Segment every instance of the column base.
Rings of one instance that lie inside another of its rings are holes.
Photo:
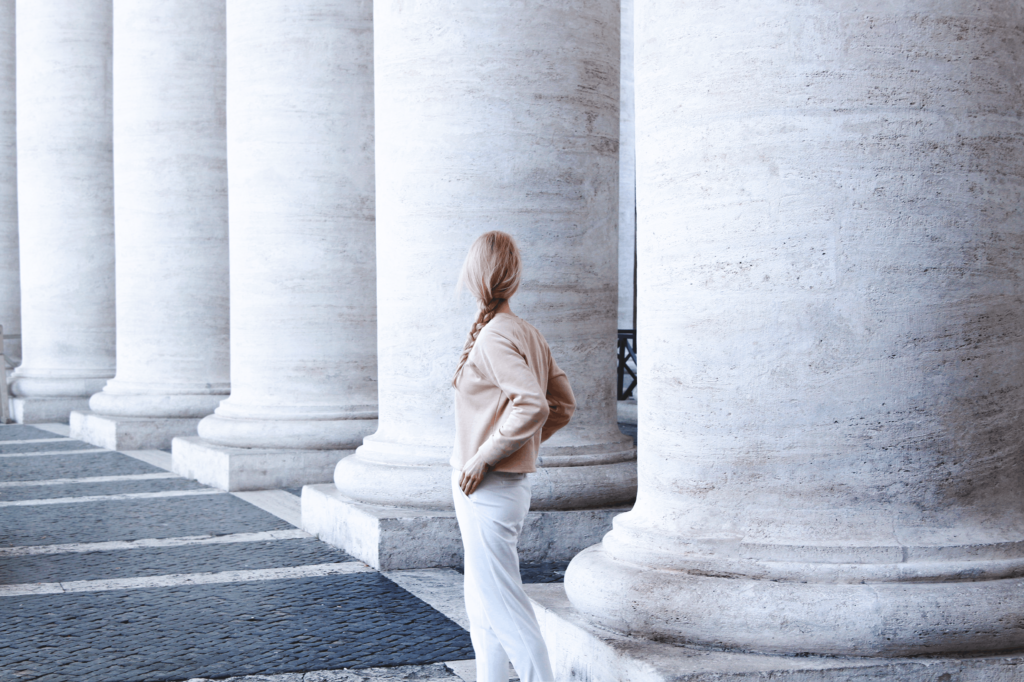
[[[30,397],[10,397],[10,418],[20,424],[47,423],[59,423],[68,424],[71,412],[76,411],[88,411],[89,397],[58,397],[52,398]]]
[[[341,459],[351,454],[355,450],[318,450],[235,448],[212,444],[198,437],[175,437],[172,442],[172,471],[180,475],[226,491],[260,490],[296,487],[307,484],[328,482],[332,480],[335,467]]]
[[[728,652],[682,646],[625,636],[592,625],[569,602],[562,584],[532,584],[524,586],[533,603],[551,659],[556,679],[570,679],[580,682],[614,682],[627,679],[633,682],[678,682],[707,679],[758,682],[768,679],[778,682],[837,682],[855,679],[859,681],[930,682],[937,680],[955,680],[959,682],[1012,682],[1024,676],[1024,651],[986,657],[864,658],[759,655]]]
[[[455,512],[378,506],[354,501],[346,497],[333,485],[306,485],[302,493],[302,529],[379,570],[392,570],[437,567],[460,567],[463,562],[462,543]],[[611,529],[613,516],[628,511],[628,507],[562,511],[530,511],[519,542],[519,558],[525,562],[550,561],[567,561],[584,548],[597,542]]]
[[[72,438],[111,450],[131,450],[164,449],[170,448],[173,437],[195,435],[200,418],[163,418],[129,417],[102,415],[94,412],[76,410],[70,414],[70,433]]]

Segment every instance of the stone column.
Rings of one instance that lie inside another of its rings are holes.
[[[603,626],[644,638],[766,652],[883,656],[1017,650],[1024,645],[1024,458],[1024,292],[1022,202],[1024,198],[1024,15],[1018,2],[805,3],[792,0],[706,4],[642,1],[637,10],[637,98],[640,289],[644,392],[640,413],[640,489],[634,511],[620,516],[604,542],[573,559],[565,588],[576,609]]]
[[[225,123],[225,9],[223,0],[114,0],[114,76],[117,290],[117,375],[90,402],[91,413],[75,413],[71,420],[72,436],[112,449],[168,448],[175,435],[194,435],[199,419],[210,413],[229,392],[227,194]]]
[[[619,134],[619,196],[618,243],[619,247],[618,272],[618,327],[625,329],[632,328],[634,323],[634,284],[636,217],[634,96],[633,21],[634,0],[621,0],[620,97]]]
[[[228,0],[228,141],[230,152],[231,268],[231,397],[199,425],[199,438],[175,439],[173,449],[175,471],[226,489],[277,488],[331,480],[334,465],[376,428],[376,357],[372,23],[372,0]]]
[[[20,363],[21,351],[20,333],[21,327],[18,234],[17,178],[15,46],[15,0],[3,0],[0,4],[0,324],[4,329],[4,339],[0,340],[7,360],[13,367]],[[0,377],[6,380],[6,374]]]
[[[70,411],[87,407],[89,396],[100,390],[114,372],[115,334],[114,293],[114,245],[111,97],[111,0],[16,0],[18,202],[22,305],[23,362],[14,375],[12,405],[14,418],[20,422],[68,421]]]
[[[452,509],[449,460],[454,440],[452,373],[477,306],[468,296],[457,297],[454,286],[470,243],[482,232],[499,227],[518,238],[524,257],[524,281],[512,304],[516,313],[540,328],[569,377],[579,404],[573,423],[541,448],[541,470],[533,476],[533,510],[576,510],[548,516],[523,539],[524,557],[568,557],[600,536],[612,515],[606,508],[631,502],[635,492],[635,452],[631,439],[618,432],[615,414],[615,372],[617,256],[619,4],[611,0],[582,3],[430,0],[413,5],[377,4],[375,13],[377,126],[378,286],[380,427],[353,456],[341,461],[335,473],[336,491],[307,488],[303,498],[304,525],[377,567],[460,564],[461,545]],[[411,514],[431,529],[401,536],[414,522],[392,523]],[[320,511],[336,503],[332,514]]]
[[[619,147],[619,205],[618,238],[619,253],[618,264],[618,328],[623,329],[635,329],[635,303],[634,282],[636,263],[636,214],[634,92],[634,60],[633,56],[634,0],[620,0],[621,29]],[[636,426],[638,385],[629,399],[617,402],[617,418],[620,423]]]

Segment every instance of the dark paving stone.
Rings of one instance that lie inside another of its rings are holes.
[[[230,676],[420,664],[473,657],[468,633],[420,600],[377,573],[361,574],[243,583],[4,598],[4,607],[0,614],[0,681],[11,682],[103,679],[108,682],[155,682],[196,677],[221,678]]]
[[[41,443],[27,440],[22,442],[0,445],[0,454],[13,454],[43,452],[51,452],[71,450],[96,449],[96,446],[81,441],[71,440],[64,440],[56,442],[45,442]]]
[[[569,562],[542,562],[538,563],[521,564],[520,573],[523,583],[559,583],[563,582],[565,572]]]
[[[275,568],[355,561],[350,555],[312,538],[301,538],[290,540],[136,549],[100,552],[5,557],[0,563],[0,584],[107,579],[175,574]]]
[[[161,492],[159,491],[197,489],[207,487],[195,481],[181,478],[167,478],[165,479],[142,480],[98,483],[73,483],[58,485],[35,486],[31,485],[0,488],[0,501],[28,500],[130,493]]]
[[[108,501],[0,508],[0,546],[19,546],[128,540],[268,531],[293,528],[290,524],[229,494]]]
[[[61,437],[49,431],[26,425],[0,425],[0,441],[17,440],[30,440],[37,439],[57,438]]]
[[[51,455],[31,457],[0,457],[0,481],[27,481],[150,473],[159,473],[165,470],[117,452],[99,452],[65,455]]]

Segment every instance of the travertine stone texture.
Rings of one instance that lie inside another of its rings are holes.
[[[12,393],[23,399],[86,398],[99,390],[114,373],[115,335],[114,294],[114,241],[111,100],[111,0],[18,0],[16,5],[18,203],[22,306],[23,363],[15,374]],[[67,412],[47,420],[67,421]]]
[[[339,2],[331,0],[228,0],[228,127],[231,228],[231,397],[199,425],[199,435],[211,444],[231,447],[324,450],[352,450],[376,427],[377,405],[375,278],[372,1]]]
[[[360,502],[438,510],[452,508],[449,460],[454,437],[452,373],[476,309],[470,297],[454,291],[459,271],[472,240],[489,229],[502,229],[516,236],[524,255],[524,282],[511,303],[514,312],[540,328],[569,377],[579,404],[573,422],[541,449],[541,470],[533,476],[533,509],[565,509],[614,505],[632,500],[635,489],[635,452],[630,439],[619,434],[615,417],[615,342],[616,338],[619,55],[619,5],[612,0],[555,2],[498,0],[489,2],[427,0],[415,3],[378,4],[375,9],[377,137],[378,279],[380,427],[353,456],[340,461],[334,480],[342,493]]]
[[[1008,650],[1024,647],[1024,419],[1024,225],[1019,218],[1024,192],[1024,7],[1011,0],[805,3],[796,1],[686,3],[643,0],[637,5],[637,96],[640,299],[645,400],[639,413],[640,489],[635,510],[619,517],[603,543],[578,555],[566,575],[567,594],[578,609],[605,626],[644,637],[760,651],[879,656]]]
[[[171,469],[177,474],[226,491],[266,490],[297,487],[305,484],[329,482],[338,459],[352,451],[269,448],[234,448],[212,444],[198,437],[175,437],[172,443]]]
[[[225,123],[225,10],[223,0],[114,0],[114,169],[116,181],[117,375],[90,403],[91,410],[105,416],[195,419],[210,414],[229,392],[227,190]],[[194,422],[182,421],[182,435],[194,432]]]
[[[302,528],[325,542],[343,549],[352,556],[379,570],[396,570],[433,567],[460,567],[463,563],[463,544],[454,511],[444,511],[388,507],[363,504],[347,499],[334,485],[305,485],[302,492]],[[522,562],[567,561],[582,549],[600,539],[611,527],[613,518],[623,512],[623,507],[564,511],[532,511],[527,515],[518,544],[519,557]]]
[[[708,680],[727,680],[731,682],[877,682],[1018,682],[1024,678],[1024,651],[988,656],[957,656],[902,658],[767,655],[717,650],[635,638],[597,627],[573,608],[565,595],[564,586],[556,583],[523,585],[531,600],[550,654],[555,679],[579,682],[701,682]]]
[[[619,164],[619,200],[618,243],[619,247],[618,268],[619,285],[618,290],[618,327],[624,329],[634,328],[634,286],[636,209],[635,164],[634,68],[634,17],[634,0],[620,0],[621,34],[620,55]]]
[[[184,433],[195,433],[199,418],[168,418],[112,416],[98,414],[87,410],[71,412],[69,420],[71,438],[111,450],[143,450],[156,449],[165,450],[171,447],[173,438]]]
[[[4,329],[4,336],[20,337],[21,328],[18,235],[17,179],[15,48],[15,0],[3,0],[0,4],[0,324]],[[4,353],[10,362],[15,366],[20,363],[21,351],[20,338],[5,339],[1,341]]]

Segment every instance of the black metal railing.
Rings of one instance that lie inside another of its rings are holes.
[[[631,397],[637,386],[636,334],[634,329],[618,329],[617,393],[617,400],[625,400]]]

